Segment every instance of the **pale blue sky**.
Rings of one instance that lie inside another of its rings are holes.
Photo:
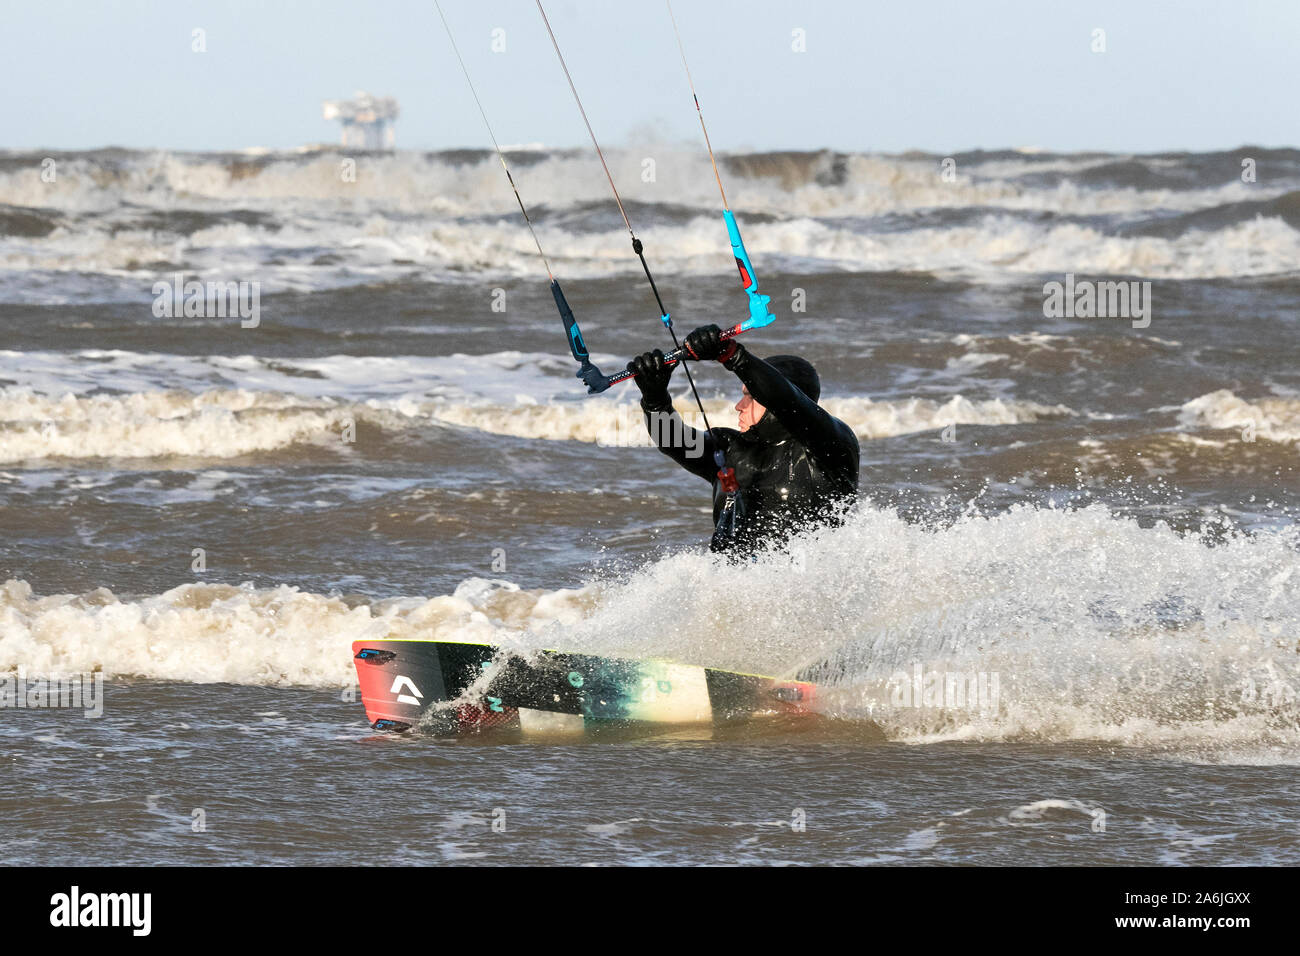
[[[1019,146],[1067,150],[1141,151],[1296,145],[1300,72],[1300,2],[1296,0],[1093,0],[677,0],[675,7],[714,144],[721,149],[955,150]],[[362,90],[399,98],[397,143],[406,149],[486,145],[486,136],[430,0],[0,0],[0,149],[60,149],[117,146],[207,150],[337,141],[339,126],[321,119],[321,101]],[[698,128],[663,0],[550,0],[546,7],[598,135],[611,145],[660,139],[698,143]],[[587,141],[533,0],[442,0],[501,142],[575,146]],[[207,53],[191,53],[191,29],[206,29]],[[1107,53],[1091,53],[1092,30],[1106,30]],[[806,30],[807,53],[792,52],[791,31]],[[491,52],[491,32],[505,30],[506,53]]]

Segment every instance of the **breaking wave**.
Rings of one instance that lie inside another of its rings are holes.
[[[47,397],[26,389],[0,388],[0,464],[52,458],[231,458],[258,452],[270,452],[308,442],[342,448],[344,430],[363,422],[385,430],[403,430],[434,422],[519,438],[578,441],[617,446],[650,446],[639,405],[599,401],[563,404],[522,401],[511,404],[417,400],[355,402],[241,390],[217,390],[194,394],[182,391],[158,391],[113,395]],[[864,440],[939,429],[951,424],[1003,425],[1057,418],[1074,414],[1066,407],[998,399],[973,401],[957,395],[945,402],[923,399],[878,402],[865,398],[827,398],[822,405],[846,422]],[[731,402],[713,399],[704,404],[716,421],[727,421]],[[703,427],[694,405],[680,399],[678,409],[687,423]]]
[[[55,182],[43,182],[36,153],[0,156],[0,266],[23,278],[3,292],[10,301],[144,301],[154,279],[182,269],[212,282],[257,278],[263,293],[323,289],[419,274],[451,278],[483,274],[538,275],[540,266],[495,159],[482,151],[377,155],[362,158],[355,183],[339,176],[340,152],[309,150],[261,155],[100,152],[64,155]],[[892,156],[822,152],[737,155],[728,158],[749,251],[771,271],[915,271],[988,280],[1039,273],[1086,272],[1168,279],[1294,275],[1300,256],[1300,160],[1284,149],[1272,157],[1268,184],[1239,182],[1228,153],[1179,158],[979,154],[957,157],[957,178],[943,180],[937,155]],[[722,236],[707,158],[695,151],[657,146],[611,153],[615,175],[636,215],[653,226],[656,265],[663,274],[723,274],[734,268]],[[516,153],[520,185],[535,207],[542,240],[560,259],[565,276],[591,278],[634,274],[597,160],[580,150]],[[653,182],[641,180],[641,161],[649,154],[657,163]]]
[[[1180,407],[1180,423],[1187,427],[1213,429],[1229,429],[1250,434],[1254,438],[1283,443],[1300,441],[1300,398],[1264,397],[1251,402],[1240,398],[1230,390],[1222,389],[1193,399]]]
[[[121,599],[102,588],[88,594],[36,596],[25,582],[9,581],[0,591],[0,671],[23,667],[33,674],[103,670],[109,677],[134,675],[171,680],[330,686],[351,683],[350,641],[402,637],[491,642],[524,652],[543,647],[629,657],[657,657],[751,672],[807,675],[820,681],[822,708],[833,718],[870,721],[894,739],[919,743],[949,739],[1095,740],[1211,759],[1226,753],[1261,761],[1300,762],[1300,644],[1300,541],[1296,529],[1208,539],[1148,526],[1096,505],[1075,511],[1020,507],[992,517],[971,514],[942,529],[907,523],[892,512],[861,507],[845,527],[797,538],[789,551],[740,567],[697,553],[678,554],[576,589],[526,591],[505,580],[470,579],[449,596],[400,598],[360,605],[283,586],[271,589],[190,583],[154,597]],[[995,674],[999,697],[982,711],[897,706],[879,693],[885,681],[920,665],[927,671]],[[673,607],[673,614],[644,615],[635,608]]]
[[[286,448],[306,441],[329,442],[340,448],[344,429],[362,419],[397,427],[410,420],[399,412],[372,406],[340,404],[326,399],[310,401],[291,396],[239,391],[212,391],[196,395],[172,391],[78,397],[68,393],[59,398],[42,397],[25,389],[0,389],[0,462],[9,463],[50,458],[166,458],[171,457],[228,458]]]

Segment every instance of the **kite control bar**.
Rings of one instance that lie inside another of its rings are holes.
[[[588,394],[596,394],[634,377],[634,372],[624,369],[610,376],[603,375],[589,360],[576,374],[588,387]],[[722,331],[720,337],[722,341],[726,341],[750,329],[764,326],[774,321],[774,316],[766,314],[761,321],[755,321],[754,317]],[[685,345],[684,345],[671,351],[664,356],[664,365],[669,366],[674,365],[690,357]]]

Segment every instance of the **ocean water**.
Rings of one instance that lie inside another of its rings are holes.
[[[110,150],[55,155],[55,180],[41,178],[43,154],[0,152],[0,676],[103,675],[103,710],[0,708],[0,844],[10,862],[1089,863],[1297,863],[1300,744],[1300,344],[1300,151],[1246,147],[1226,153],[1138,155],[989,152],[956,155],[956,181],[944,181],[941,156],[805,153],[728,155],[722,172],[776,324],[746,337],[758,355],[797,351],[819,367],[825,404],[862,442],[861,501],[843,528],[800,536],[789,551],[738,567],[708,557],[709,490],[648,446],[629,385],[589,398],[576,380],[543,270],[494,155],[479,151],[358,155],[352,182],[335,150],[194,155]],[[422,636],[679,661],[764,674],[813,673],[822,689],[815,718],[728,729],[617,729],[573,741],[374,735],[355,699],[352,640]],[[596,160],[585,151],[515,151],[514,173],[598,364],[607,372],[667,339]],[[679,331],[745,317],[708,162],[696,149],[655,146],[657,181],[640,180],[642,149],[612,153],[612,169]],[[1139,282],[1150,318],[1046,316],[1045,283]],[[257,283],[258,317],[157,314],[178,273],[183,281]],[[732,425],[738,386],[721,368],[697,372],[712,421]],[[980,704],[922,692],[955,676],[980,678],[992,695]]]

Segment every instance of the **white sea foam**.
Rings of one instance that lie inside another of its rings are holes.
[[[1044,225],[991,214],[974,223],[891,232],[864,232],[831,219],[796,218],[745,226],[746,247],[757,262],[796,271],[924,271],[990,280],[1061,273],[1140,276],[1155,279],[1226,278],[1290,273],[1300,259],[1300,233],[1278,218],[1260,218],[1210,230],[1192,230],[1174,238],[1117,236],[1078,223]],[[134,275],[135,300],[150,302],[152,284],[180,268],[204,281],[258,280],[264,295],[409,276],[416,269],[444,276],[483,273],[536,277],[540,268],[530,235],[505,220],[489,224],[456,222],[394,223],[360,233],[350,224],[327,225],[321,231],[285,230],[272,234],[261,228],[232,223],[216,233],[176,239],[123,231],[111,236],[93,231],[59,232],[41,240],[0,247],[0,267],[16,272],[91,271],[112,275],[127,289]],[[656,273],[719,275],[735,267],[715,216],[702,215],[686,224],[660,226],[656,232]],[[564,275],[575,279],[633,274],[639,263],[624,250],[621,234],[613,231],[575,233],[543,226],[538,231],[546,248],[565,250]],[[341,265],[312,268],[310,259],[325,245]],[[164,268],[144,268],[152,262],[170,263]],[[27,299],[41,292],[34,284]]]
[[[566,357],[509,350],[477,356],[331,356],[308,358],[210,355],[192,356],[111,350],[0,352],[0,378],[16,384],[0,387],[0,463],[46,458],[163,458],[172,456],[225,458],[288,447],[301,442],[338,442],[341,430],[351,421],[394,431],[435,423],[521,438],[639,446],[649,445],[641,413],[628,386],[592,398],[576,394]],[[1076,414],[1070,408],[1004,398],[974,399],[956,395],[946,400],[908,398],[878,401],[859,396],[829,396],[821,403],[865,440],[939,429],[951,424],[1000,425],[1032,422]],[[714,423],[735,425],[732,399],[710,398],[705,405]],[[703,425],[683,392],[676,405],[690,425]],[[612,356],[595,355],[608,366]]]
[[[55,184],[41,181],[39,156],[30,168],[16,167],[0,174],[0,203],[77,212],[107,212],[127,201],[137,208],[276,207],[299,213],[326,207],[380,211],[398,204],[408,211],[425,209],[451,215],[494,214],[514,216],[515,202],[494,155],[460,163],[447,156],[402,151],[366,158],[354,183],[340,177],[340,154],[282,155],[265,158],[255,166],[208,154],[138,153],[108,165],[85,157],[60,160]],[[858,154],[839,156],[823,154],[736,158],[750,174],[732,170],[734,200],[740,208],[777,215],[864,216],[903,210],[949,207],[1012,208],[1085,215],[1163,210],[1189,211],[1237,201],[1271,199],[1295,186],[1286,182],[1245,184],[1230,175],[1224,184],[1181,190],[1126,187],[1085,188],[1069,182],[1045,186],[1019,181],[1027,173],[1057,172],[1072,176],[1120,157],[1060,158],[1049,161],[995,160],[961,166],[953,183],[941,179],[938,158]],[[702,151],[655,145],[656,173],[653,181],[642,180],[643,149],[609,149],[605,152],[624,198],[647,203],[670,202],[713,211],[717,198],[708,157]],[[609,199],[603,170],[593,153],[581,151],[552,153],[513,172],[524,195],[557,209]]]
[[[182,392],[149,392],[118,396],[78,397],[68,394],[56,399],[38,396],[26,390],[0,389],[0,463],[47,458],[146,458],[180,456],[224,458],[287,447],[306,440],[338,439],[344,425],[356,422],[361,410],[320,402],[305,405],[287,396],[239,391],[213,391],[195,395]]]
[[[1240,398],[1230,390],[1222,389],[1201,396],[1184,404],[1180,411],[1180,425],[1191,428],[1228,429],[1249,435],[1255,440],[1261,439],[1276,442],[1300,442],[1300,399],[1274,396],[1248,401]]]
[[[439,421],[517,437],[583,441],[611,445],[650,445],[639,404],[632,403],[592,402],[566,405],[523,403],[507,406],[495,404],[450,404],[434,408],[431,415]],[[876,401],[862,397],[826,397],[819,404],[850,426],[861,439],[876,439],[943,428],[951,424],[994,425],[1017,424],[1073,415],[1068,407],[998,399],[975,401],[956,395],[945,402],[926,399]],[[735,427],[733,401],[712,398],[703,402],[713,424]],[[704,425],[692,400],[680,395],[673,404],[687,423],[698,428]]]
[[[539,275],[537,254],[494,159],[464,163],[412,153],[367,158],[355,183],[340,179],[337,154],[271,157],[255,168],[218,157],[156,153],[103,165],[85,157],[62,160],[56,183],[42,183],[35,166],[0,172],[0,203],[56,211],[49,234],[0,239],[0,266],[12,274],[3,291],[5,301],[147,301],[153,281],[180,267],[208,281],[257,280],[264,295],[412,276]],[[825,154],[747,161],[753,175],[735,174],[732,192],[743,217],[749,253],[768,267],[807,272],[908,270],[955,274],[994,282],[1036,273],[1088,272],[1173,279],[1253,276],[1292,272],[1300,252],[1300,233],[1276,215],[1184,232],[1176,237],[1118,236],[1081,223],[1024,218],[1024,212],[1048,212],[1056,216],[1137,218],[1198,211],[1226,204],[1273,199],[1297,188],[1295,181],[1247,185],[1238,181],[1188,190],[1086,187],[1069,181],[1048,187],[1023,183],[1017,175],[1056,167],[1075,172],[1115,159],[1060,159],[1050,166],[1003,159],[961,170],[955,182],[943,182],[933,159],[852,154],[839,160]],[[696,151],[658,150],[655,182],[641,181],[639,150],[615,150],[610,156],[627,199],[673,206],[675,220],[655,227],[656,270],[661,274],[723,274],[734,268],[718,219],[708,160]],[[638,268],[618,230],[590,228],[583,212],[537,224],[545,248],[562,251],[566,277],[630,275]],[[603,173],[591,155],[554,153],[516,172],[525,194],[559,214],[608,199]],[[881,231],[870,224],[879,216],[981,210],[950,222],[919,218],[914,228]],[[187,212],[218,218],[177,229]],[[233,210],[257,213],[257,219],[219,219]]]
[[[1007,821],[1012,825],[1031,825],[1045,822],[1054,810],[1068,815],[1078,814],[1098,825],[1104,825],[1105,813],[1101,807],[1089,805],[1081,801],[1073,799],[1043,799],[1032,803],[1016,807],[1007,814]]]
[[[1249,756],[1256,762],[1300,763],[1298,630],[1300,626],[1300,541],[1294,528],[1210,542],[1118,516],[1098,505],[1074,512],[1022,507],[991,517],[971,515],[942,530],[929,530],[864,505],[845,527],[795,540],[792,553],[736,566],[696,552],[679,554],[577,590],[525,591],[506,581],[471,580],[451,595],[397,599],[366,607],[285,587],[267,590],[194,584],[140,600],[120,600],[107,592],[36,597],[23,582],[11,581],[0,592],[0,671],[23,665],[30,673],[103,669],[108,676],[137,675],[185,681],[329,685],[349,681],[351,640],[411,637],[491,642],[523,650],[548,647],[627,657],[660,657],[751,672],[788,673],[823,661],[821,707],[836,717],[875,721],[892,739],[917,742],[948,739],[1101,740],[1115,745],[1152,747],[1196,759]],[[1000,706],[989,713],[882,707],[874,693],[879,681],[920,661],[930,668],[999,674]],[[645,615],[645,607],[672,608],[672,613]]]
[[[157,596],[123,601],[104,588],[82,595],[35,596],[26,582],[11,580],[0,586],[0,673],[22,667],[30,675],[76,673],[101,670],[108,676],[139,676],[200,683],[223,681],[259,685],[326,685],[351,683],[350,642],[358,639],[416,638],[490,641],[508,639],[508,632],[535,624],[578,620],[588,599],[578,591],[524,592],[505,581],[483,588],[470,581],[453,595],[392,600],[371,606],[351,607],[338,598],[306,593],[285,585],[272,589],[199,584],[183,585]]]
[[[304,442],[339,444],[344,430],[361,422],[389,430],[402,430],[433,422],[521,438],[577,441],[618,446],[650,446],[639,405],[604,399],[579,402],[549,402],[522,393],[509,403],[480,399],[434,398],[416,392],[391,399],[346,400],[243,389],[218,389],[195,393],[179,390],[154,390],[117,395],[41,395],[28,388],[0,387],[0,464],[51,458],[225,458],[286,448]],[[998,399],[973,401],[957,395],[945,402],[921,399],[878,402],[854,397],[824,399],[823,405],[866,440],[943,428],[950,424],[1000,425],[1030,422],[1072,414],[1067,407]],[[735,424],[731,402],[717,399],[704,403],[714,424]],[[682,398],[676,403],[686,422],[703,426],[694,405]]]

